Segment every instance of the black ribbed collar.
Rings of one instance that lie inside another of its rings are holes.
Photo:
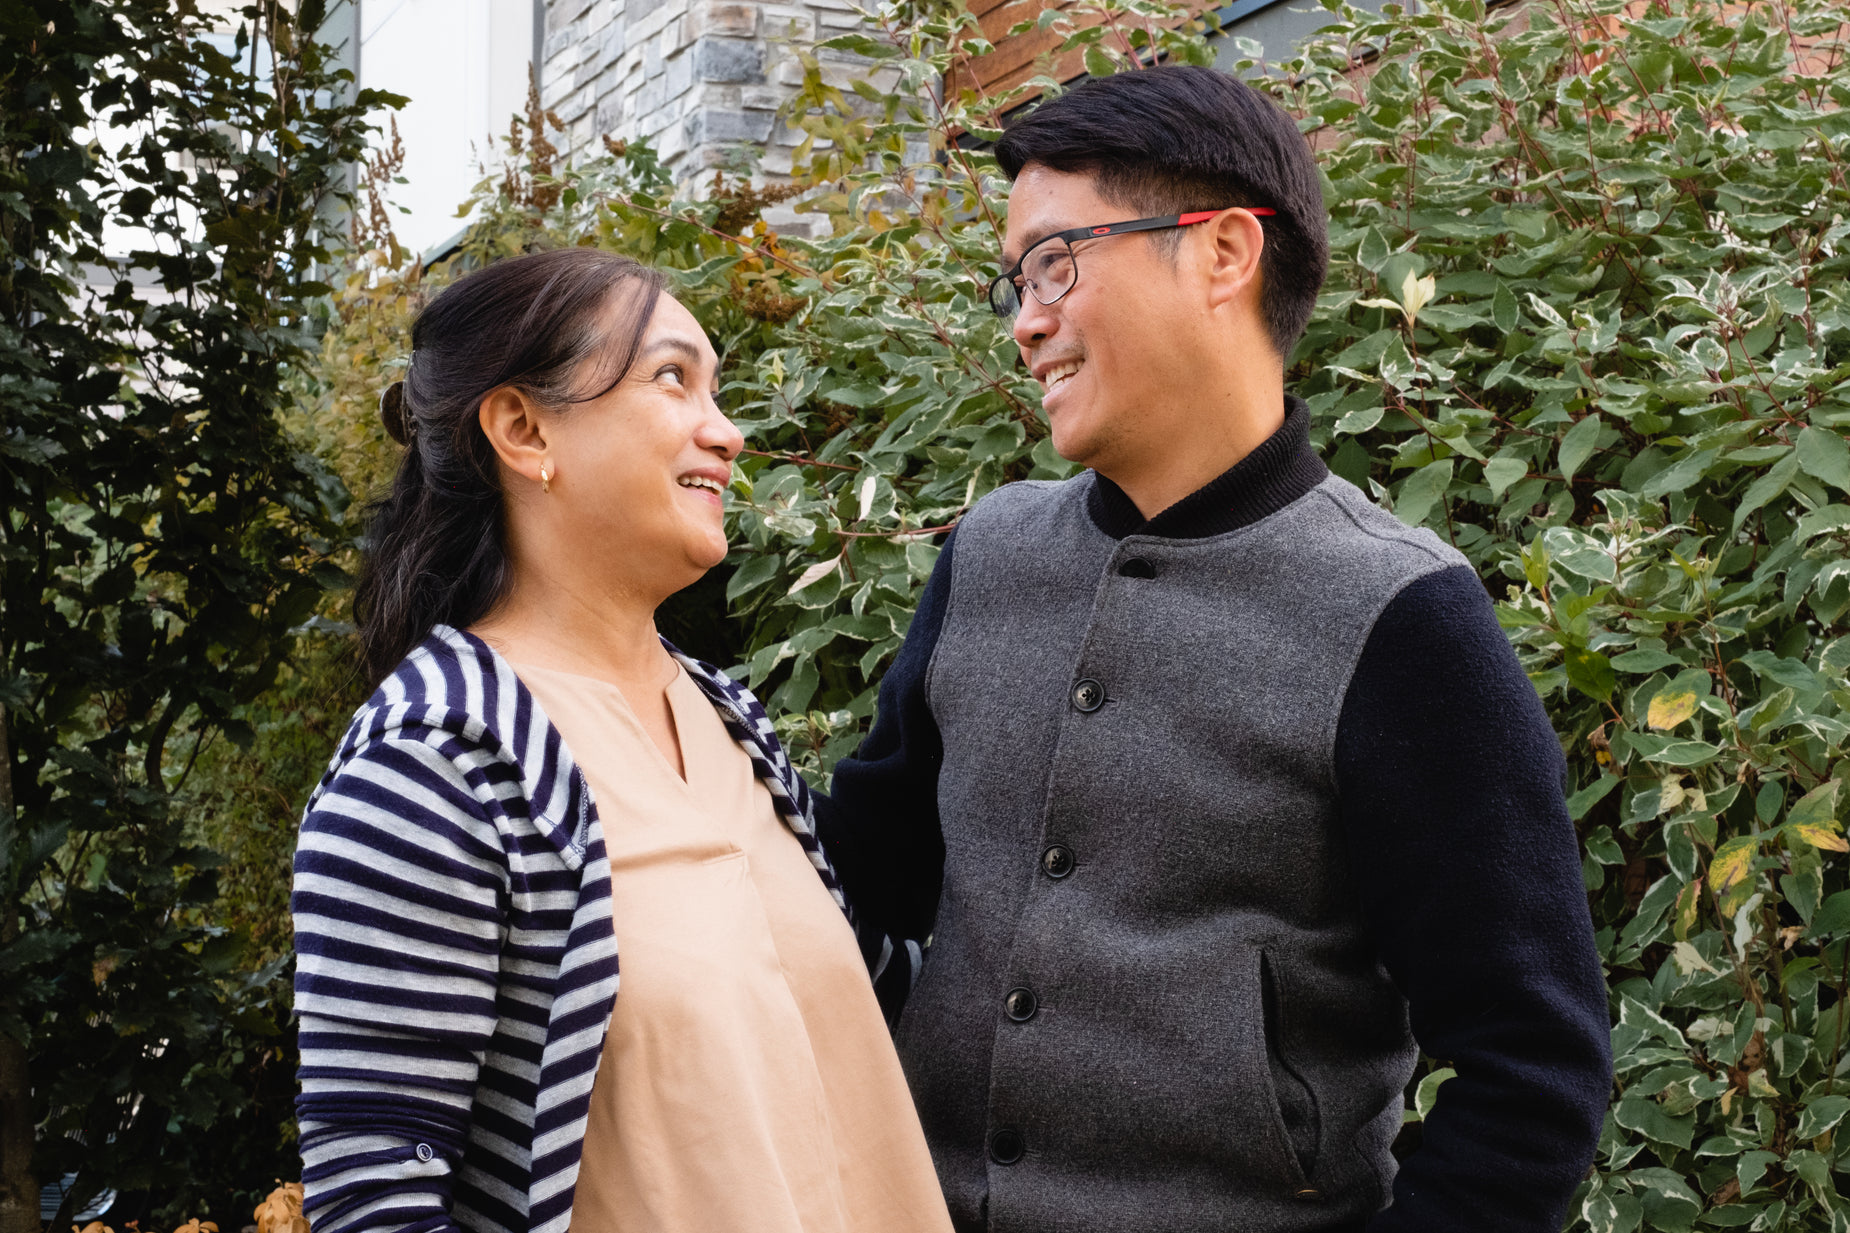
[[[1309,445],[1309,409],[1302,399],[1287,394],[1285,422],[1271,437],[1217,478],[1146,521],[1134,502],[1112,481],[1096,473],[1087,504],[1089,515],[1102,532],[1118,540],[1134,534],[1180,539],[1209,537],[1255,523],[1296,501],[1328,476],[1327,468]]]

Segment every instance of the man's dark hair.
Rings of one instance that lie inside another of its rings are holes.
[[[1271,207],[1277,214],[1261,219],[1264,230],[1261,307],[1269,336],[1280,357],[1287,359],[1310,319],[1328,267],[1327,217],[1314,161],[1293,120],[1265,96],[1230,75],[1198,66],[1163,66],[1089,80],[1038,107],[1005,130],[995,149],[1001,168],[1012,182],[1031,164],[1061,172],[1094,175],[1100,196],[1142,217],[1235,207]],[[1180,233],[1169,232],[1150,237],[1174,250]]]

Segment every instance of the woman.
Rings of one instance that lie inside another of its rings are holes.
[[[357,716],[304,816],[294,883],[305,1209],[317,1233],[354,1229],[847,1233],[948,1231],[948,1219],[867,971],[902,993],[915,952],[855,939],[831,871],[810,831],[807,794],[750,693],[657,638],[653,610],[725,557],[721,497],[742,438],[716,406],[717,360],[705,333],[654,272],[613,254],[577,249],[509,259],[463,278],[417,319],[407,377],[381,400],[388,428],[407,448],[391,492],[375,514],[356,604],[366,659],[380,687]]]

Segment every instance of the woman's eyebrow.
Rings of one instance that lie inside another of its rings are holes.
[[[666,338],[659,339],[646,347],[643,353],[645,357],[666,351],[680,354],[697,365],[704,364],[705,359],[699,347],[692,341],[684,337],[671,336]]]

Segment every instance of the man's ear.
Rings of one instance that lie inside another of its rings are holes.
[[[547,466],[550,479],[557,471],[550,458],[547,425],[540,407],[524,392],[512,386],[502,386],[482,398],[478,413],[479,425],[503,467],[535,483],[541,482],[541,468]]]
[[[1260,260],[1265,244],[1263,225],[1256,216],[1244,209],[1232,208],[1224,211],[1204,225],[1210,246],[1208,271],[1210,305],[1216,307],[1227,303],[1249,298],[1256,309],[1261,282]]]

